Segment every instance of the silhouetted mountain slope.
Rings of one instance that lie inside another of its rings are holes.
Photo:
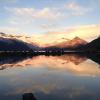
[[[100,37],[98,37],[98,38],[89,43],[85,45],[84,49],[86,50],[93,51],[100,51]]]
[[[6,38],[0,38],[0,51],[24,51],[35,50],[36,48],[37,47],[33,46],[30,44],[24,42],[16,39]]]
[[[10,39],[8,38],[12,39],[16,39],[20,41],[27,42],[25,43],[32,44],[29,46],[34,45],[36,47],[38,47],[38,45],[34,39],[34,38],[31,37],[23,34],[20,35],[16,34],[8,34],[1,32],[0,33],[0,38],[6,38]]]

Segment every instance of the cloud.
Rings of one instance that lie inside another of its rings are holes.
[[[30,41],[37,44],[41,46],[51,46],[51,45],[60,43],[65,41],[71,39],[75,38],[77,36],[87,41],[91,41],[96,38],[100,35],[100,25],[92,24],[90,25],[83,25],[71,27],[66,27],[62,28],[57,31],[56,32],[54,28],[54,31],[49,31],[43,34],[33,34],[29,39],[25,40],[25,42],[29,42]]]
[[[16,18],[17,16],[24,17],[28,17],[34,20],[35,19],[55,19],[61,16],[60,12],[58,12],[52,9],[48,8],[39,9],[31,8],[7,8],[5,9],[13,13],[13,16],[14,14]]]
[[[72,19],[75,17],[73,16],[78,16],[83,15],[90,11],[91,9],[88,7],[84,7],[75,2],[70,2],[66,4],[64,5],[66,6],[60,7],[46,7],[39,9],[41,8],[25,7],[5,7],[5,10],[8,11],[8,23],[11,25],[15,26],[19,28],[25,32],[28,32],[24,30],[26,29],[25,27],[27,27],[27,31],[28,30],[41,30],[42,28],[42,32],[59,29],[61,26],[62,28],[62,24],[65,23],[65,19],[67,21]],[[33,28],[34,26],[34,29]]]
[[[55,29],[56,30],[57,29],[59,25],[56,23],[49,23],[47,24],[41,24],[40,27],[42,29],[50,30],[54,30]]]
[[[11,7],[5,7],[6,12],[8,12],[8,16],[7,20],[10,25],[13,26],[17,27],[24,32],[28,32],[29,31],[30,33],[34,33],[35,32],[36,34],[35,30],[38,31],[36,30],[41,30],[42,28],[42,32],[48,30],[49,30],[50,27],[52,27],[53,24],[53,27],[55,23],[56,25],[56,23],[62,16],[61,12],[60,12],[56,10],[51,8],[45,7],[41,9],[34,8],[20,7],[22,8],[16,7],[18,8],[13,7],[15,8]],[[46,25],[51,26],[47,28],[43,28],[47,26]]]
[[[100,25],[92,24],[90,25],[83,25],[77,26],[66,28],[57,32],[58,31],[54,32],[50,32],[46,34],[50,35],[49,34],[53,35],[56,34],[56,39],[59,35],[59,38],[67,37],[65,38],[69,37],[67,38],[71,39],[77,36],[84,39],[85,40],[90,41],[99,36],[100,34]]]
[[[72,10],[78,10],[82,7],[81,6],[74,2],[72,2],[66,5],[66,7],[67,9]]]
[[[86,5],[86,7],[79,4],[73,1],[74,2],[70,2],[65,5],[65,9],[70,11],[72,15],[79,15],[77,16],[83,15],[93,10],[92,9],[92,8],[88,6],[88,8]]]
[[[59,17],[60,15],[61,17],[60,12],[58,12],[54,11],[49,8],[44,8],[44,9],[37,11],[34,15],[33,13],[33,17],[38,18],[42,18],[51,19],[55,19]]]
[[[99,25],[93,24],[89,25],[83,25],[71,27],[65,27],[58,30],[58,31],[54,29],[54,31],[49,31],[43,34],[36,34],[36,33],[32,35],[31,36],[29,39],[23,41],[27,42],[31,41],[31,42],[39,44],[41,46],[49,46],[54,44],[58,44],[58,43],[66,41],[66,40],[75,38],[77,36],[87,41],[91,41],[96,38],[100,35],[100,25],[98,24]],[[20,31],[21,34],[21,31],[17,28],[11,27],[0,27],[0,31],[2,32],[13,33],[18,33]],[[26,34],[25,36],[27,36]]]
[[[8,12],[4,12],[7,14],[7,20],[10,26],[12,26],[16,28],[19,28],[20,30],[19,32],[21,33],[22,30],[24,32],[37,33],[35,32],[40,33],[47,32],[47,33],[42,35],[43,40],[45,37],[48,43],[48,41],[55,42],[58,38],[58,40],[64,37],[72,38],[77,35],[87,40],[91,40],[91,38],[96,37],[99,33],[99,29],[96,30],[97,26],[95,28],[90,25],[88,26],[91,28],[87,28],[88,25],[84,25],[75,27],[67,28],[65,26],[76,24],[77,24],[77,19],[80,23],[82,22],[83,24],[83,19],[86,20],[86,24],[88,23],[87,20],[88,17],[87,16],[83,16],[79,17],[79,21],[76,17],[78,16],[87,14],[93,10],[92,6],[88,4],[90,2],[87,2],[87,5],[83,5],[78,2],[74,1],[76,0],[72,0],[61,6],[50,7],[46,7],[39,9],[41,8],[25,7],[6,7],[5,6],[5,10]],[[84,33],[86,33],[90,35],[90,38],[85,36]],[[40,35],[38,38],[38,42],[39,41],[43,41],[42,39],[39,40],[41,37]],[[89,19],[89,23],[90,21],[92,19]],[[85,17],[86,19],[83,18]],[[52,39],[53,37],[53,41]],[[90,31],[87,31],[88,30]]]
[[[61,42],[65,41],[66,38],[67,39],[72,39],[77,36],[87,41],[91,41],[96,38],[100,35],[100,25],[97,25],[94,24],[90,25],[85,25],[70,27],[66,27],[60,30],[60,29],[57,31],[53,31],[45,32],[47,33],[40,35],[42,36],[34,37],[34,34],[33,36],[35,41],[36,41],[41,45],[45,45],[43,46],[47,45],[51,45],[55,43],[55,44]],[[65,39],[63,39],[64,37]],[[45,42],[44,40],[45,38]]]

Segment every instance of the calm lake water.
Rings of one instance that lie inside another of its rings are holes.
[[[35,56],[31,58],[27,57],[24,59],[25,58],[15,57],[1,57],[0,60],[0,100],[22,100],[22,97],[24,93],[33,93],[37,100],[100,100],[100,65],[99,63],[85,57],[79,56],[80,55],[69,54],[71,55],[51,56]]]

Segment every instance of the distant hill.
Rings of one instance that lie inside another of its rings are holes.
[[[50,49],[52,50],[61,49],[69,49],[67,50],[71,49],[71,50],[76,48],[82,46],[86,45],[88,43],[86,41],[78,37],[73,38],[75,39],[65,41],[57,44],[55,46],[55,44],[52,46],[46,47],[47,50],[51,50]]]
[[[8,38],[4,38],[0,37],[0,51],[23,51],[36,50],[38,47],[32,45],[22,41],[15,39]]]
[[[0,33],[0,38],[7,38],[14,39],[28,43],[35,46],[38,46],[36,42],[35,43],[34,39],[29,36],[22,34],[8,34],[1,32]]]
[[[84,40],[79,38],[80,37],[75,37],[74,39],[60,43],[61,44],[56,45],[56,47],[65,48],[74,48],[80,45],[86,45],[88,43]]]
[[[53,50],[51,51],[56,50],[60,51],[61,49],[64,50],[72,50],[80,52],[79,51],[85,52],[89,51],[90,52],[96,51],[95,52],[99,51],[100,53],[100,37],[99,37],[96,39],[90,42],[89,43],[84,40],[79,38],[80,37],[75,37],[74,39],[60,43],[56,45],[44,48],[46,49],[44,50]]]

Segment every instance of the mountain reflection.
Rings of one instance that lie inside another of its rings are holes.
[[[90,100],[100,100],[100,71],[99,66],[100,68],[99,61],[99,55],[93,56],[88,55],[86,56],[82,54],[81,55],[71,54],[65,54],[67,55],[55,56],[47,56],[43,55],[37,56],[26,56],[28,55],[22,56],[0,56],[0,69],[1,67],[0,76],[0,100],[21,100],[28,97],[29,98],[33,98],[33,97],[30,93],[34,94],[35,98],[38,100]],[[87,59],[90,58],[92,59]]]
[[[16,56],[18,55],[14,56],[15,55],[11,56],[13,55],[9,56],[0,55],[0,70],[2,70],[8,67],[12,67],[18,63],[23,61],[24,60],[29,59],[27,58],[31,58],[31,57],[26,55],[24,56]],[[15,67],[17,67],[16,65]],[[6,67],[6,65],[7,65],[7,66]]]
[[[92,61],[87,58],[88,57],[90,57],[90,58],[98,63],[100,63],[99,60],[100,55],[93,56],[87,55],[87,57],[86,56],[81,54],[82,55],[76,54],[63,54],[65,55],[55,56],[47,56],[43,55],[37,56],[26,56],[28,55],[24,56],[0,56],[0,70],[4,70],[3,69],[14,67],[15,69],[16,67],[25,68],[29,66],[32,66],[33,68],[37,68],[41,66],[41,67],[43,66],[47,66],[46,68],[49,70],[54,70],[58,71],[56,70],[69,71],[67,72],[79,75],[100,75],[100,71],[99,67],[100,67],[99,65]]]

